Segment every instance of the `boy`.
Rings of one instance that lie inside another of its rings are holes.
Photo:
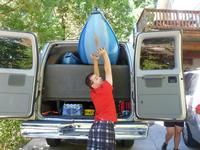
[[[85,81],[87,86],[90,88],[90,94],[91,100],[92,100],[95,107],[96,112],[95,113],[95,120],[90,130],[89,135],[87,150],[115,150],[116,148],[115,143],[115,137],[114,124],[117,120],[115,105],[115,104],[112,92],[112,85],[113,83],[111,66],[109,58],[107,53],[105,49],[101,48],[96,51],[98,52],[91,55],[94,65],[94,73],[91,73],[87,76]],[[102,79],[99,75],[98,61],[100,57],[103,57],[104,61],[105,80]]]

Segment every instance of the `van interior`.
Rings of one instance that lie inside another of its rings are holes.
[[[74,55],[76,59],[80,60],[77,50],[77,43],[58,43],[53,45],[52,45],[49,51],[48,57],[46,61],[45,69],[43,70],[44,74],[42,97],[41,113],[43,117],[69,118],[78,119],[93,119],[95,114],[95,109],[93,104],[90,98],[89,92],[89,88],[85,84],[85,79],[87,75],[93,71],[93,65],[82,64],[82,63],[77,64],[73,62],[71,63],[63,63],[63,59],[67,52]],[[112,65],[113,81],[113,93],[117,111],[118,119],[124,119],[129,118],[132,110],[131,96],[130,85],[130,73],[127,55],[123,44],[120,44],[119,56],[116,64]],[[100,75],[104,77],[104,71],[103,65],[99,65],[100,71]]]

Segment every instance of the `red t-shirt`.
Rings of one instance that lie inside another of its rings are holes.
[[[96,112],[95,113],[95,120],[98,121],[102,120],[105,121],[109,121],[116,122],[117,120],[115,105],[113,96],[112,91],[112,86],[109,82],[105,80],[100,87],[99,87],[95,89],[91,89],[90,94],[90,96],[92,100],[95,107]]]

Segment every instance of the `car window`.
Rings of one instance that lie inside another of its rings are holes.
[[[31,40],[26,38],[22,38],[16,37],[15,38],[11,37],[0,37],[0,68],[17,69],[31,69],[32,67],[32,62],[33,58],[32,53],[32,49]]]
[[[145,39],[142,44],[141,54],[140,63],[140,68],[143,70],[153,70],[172,69],[175,67],[175,52],[174,54],[175,48],[175,43],[173,38],[154,38],[152,39]]]
[[[192,95],[194,92],[196,86],[197,80],[198,82],[199,75],[197,74],[191,73],[189,73],[184,76],[185,88],[186,95]]]

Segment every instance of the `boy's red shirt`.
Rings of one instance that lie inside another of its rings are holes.
[[[112,86],[109,82],[105,80],[100,87],[99,87],[95,89],[91,89],[90,94],[90,96],[92,100],[95,107],[96,112],[95,113],[95,120],[98,121],[102,120],[105,121],[110,121],[115,122],[117,121],[117,117],[116,113],[115,104],[112,92]]]

